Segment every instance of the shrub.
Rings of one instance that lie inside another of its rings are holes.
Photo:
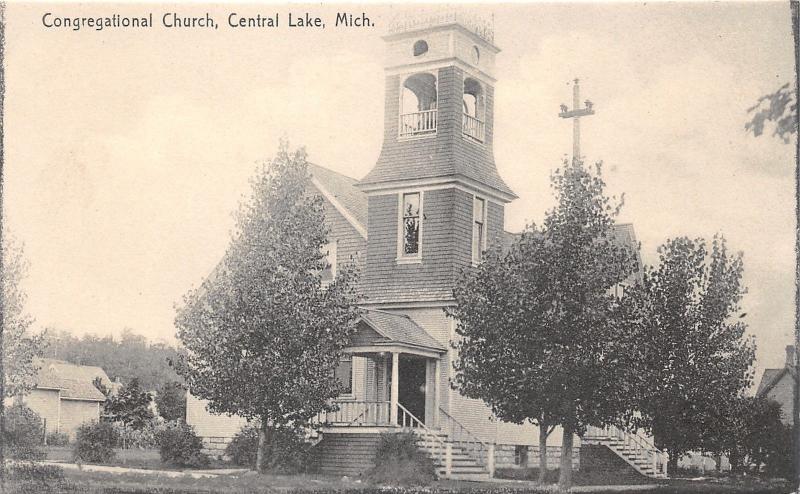
[[[182,467],[206,467],[209,463],[209,457],[202,452],[203,445],[201,438],[196,434],[191,426],[183,423],[173,423],[162,429],[156,433],[156,440],[159,446],[160,457],[163,462],[169,464]]]
[[[305,429],[295,426],[280,426],[272,429],[270,450],[263,469],[274,473],[291,474],[304,472],[311,462],[310,446],[305,439]],[[225,454],[231,457],[234,464],[255,469],[259,438],[258,428],[252,425],[245,425],[226,448]]]
[[[225,455],[231,457],[233,463],[238,466],[248,467],[252,469],[256,468],[256,462],[258,443],[258,432],[257,428],[250,425],[244,425],[227,446],[225,450]]]
[[[44,436],[43,421],[33,410],[21,403],[16,403],[6,410],[5,419],[5,431],[3,439],[9,457],[22,460],[37,460],[44,459],[46,455],[42,444]]]
[[[120,423],[113,423],[118,435],[118,440],[117,447],[125,449],[135,448],[146,449],[157,448],[158,444],[156,440],[156,435],[158,431],[167,428],[166,424],[160,424],[153,421],[148,421],[138,430]]]
[[[52,446],[65,446],[69,444],[70,440],[68,434],[60,432],[52,431],[46,435],[46,444]]]
[[[82,424],[77,430],[75,445],[73,451],[74,459],[86,462],[97,463],[105,463],[114,459],[115,455],[114,447],[117,443],[118,437],[117,431],[111,423],[105,422],[91,422]]]
[[[431,459],[416,446],[417,436],[412,432],[404,432],[402,433],[383,433],[380,438],[374,466],[367,474],[368,478],[375,483],[398,485],[425,485],[436,479],[436,474],[434,465]]]
[[[18,463],[7,465],[7,482],[6,487],[8,491],[23,494],[75,493],[79,492],[77,486],[68,481],[62,469],[54,465],[43,465],[35,463]]]

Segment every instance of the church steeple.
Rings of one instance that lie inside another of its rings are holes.
[[[422,17],[418,15],[396,21],[384,39],[387,46],[385,111],[383,145],[376,166],[357,184],[368,196],[368,229],[366,267],[361,283],[369,302],[383,304],[441,302],[451,300],[453,286],[461,269],[479,262],[485,250],[503,234],[504,204],[517,197],[497,172],[493,155],[494,129],[494,61],[499,49],[494,45],[492,25],[475,17],[449,11]]]
[[[505,202],[517,197],[498,174],[493,158],[494,62],[499,49],[493,44],[493,30],[490,22],[455,11],[446,11],[424,16],[397,19],[384,39],[387,45],[384,138],[382,151],[375,167],[360,181],[360,187],[368,192],[402,182],[462,181],[483,188]]]

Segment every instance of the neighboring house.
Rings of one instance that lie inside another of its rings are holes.
[[[46,432],[64,432],[74,439],[76,429],[85,422],[98,421],[105,396],[92,384],[97,377],[108,387],[112,383],[101,367],[77,365],[58,360],[42,359],[36,363],[39,367],[34,388],[27,395],[16,397],[38,414],[45,422]]]
[[[781,419],[784,424],[792,425],[792,417],[794,390],[794,383],[797,378],[797,373],[795,365],[795,347],[791,345],[786,347],[786,358],[784,367],[779,369],[765,369],[763,374],[756,394],[760,397],[766,397],[771,400],[775,401],[781,405]]]
[[[318,465],[323,472],[342,475],[358,475],[372,465],[379,433],[405,427],[418,432],[443,475],[453,478],[485,478],[496,467],[538,465],[538,427],[497,421],[483,401],[465,398],[450,387],[456,322],[445,315],[444,308],[454,304],[452,291],[461,270],[479,263],[486,249],[496,243],[509,246],[515,235],[504,231],[504,206],[517,197],[498,172],[493,157],[494,65],[498,48],[493,45],[493,34],[455,18],[437,18],[431,22],[412,22],[384,37],[388,45],[383,146],[375,167],[360,181],[319,166],[311,166],[311,188],[323,197],[330,234],[326,252],[332,270],[323,277],[331,280],[340,264],[353,261],[361,265],[360,289],[364,297],[363,314],[356,333],[337,372],[348,390],[338,400],[339,411],[319,416],[323,438],[316,447]],[[587,452],[597,451],[607,456],[587,464],[620,464],[645,475],[662,476],[665,462],[646,437],[631,436],[622,450],[624,434],[618,430],[592,430],[583,440]],[[225,444],[238,429],[241,420],[207,414],[203,401],[188,398],[187,419],[210,446]],[[639,251],[632,225],[622,225],[615,231],[617,240]],[[561,431],[557,429],[550,437],[548,454],[554,468],[559,460]],[[578,438],[575,449],[576,461],[583,446]],[[583,464],[588,452],[573,464]]]

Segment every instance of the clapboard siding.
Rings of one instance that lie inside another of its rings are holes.
[[[187,392],[187,403],[186,420],[187,424],[193,426],[197,435],[203,438],[232,438],[243,426],[247,424],[246,420],[237,416],[231,416],[224,414],[215,414],[207,410],[208,401],[196,397]]]

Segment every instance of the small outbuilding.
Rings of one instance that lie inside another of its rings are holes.
[[[26,395],[17,398],[34,411],[44,420],[46,433],[59,432],[68,434],[70,439],[74,439],[77,428],[84,422],[99,421],[102,404],[106,398],[93,384],[97,378],[107,387],[111,387],[112,383],[103,369],[99,367],[78,365],[54,359],[41,359],[38,363],[39,367],[34,388]]]

